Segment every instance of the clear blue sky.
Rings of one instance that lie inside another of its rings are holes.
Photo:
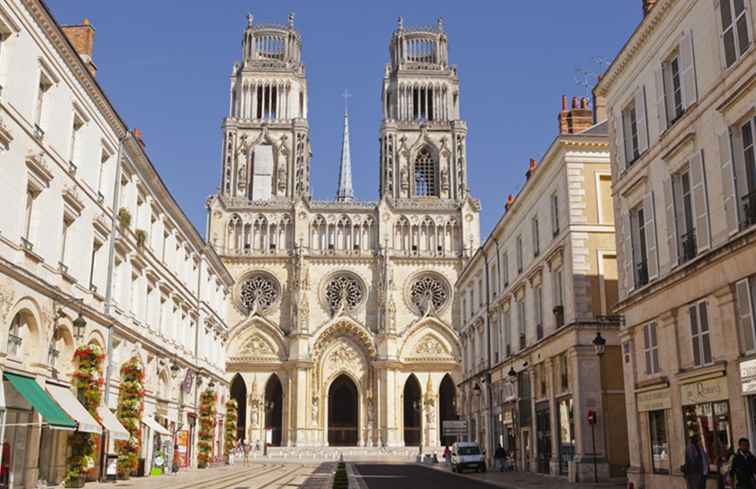
[[[228,106],[229,76],[233,62],[239,59],[241,38],[248,11],[260,22],[285,23],[288,11],[296,12],[295,26],[303,35],[303,54],[309,85],[309,119],[313,149],[312,186],[315,198],[329,199],[335,196],[342,124],[343,89],[350,90],[350,128],[355,193],[362,200],[376,200],[378,190],[378,131],[380,123],[380,91],[390,36],[400,14],[408,25],[428,25],[442,15],[449,38],[450,62],[458,66],[461,83],[461,111],[469,126],[468,161],[472,193],[482,201],[482,235],[486,237],[503,210],[506,197],[521,187],[529,158],[539,159],[555,136],[561,95],[584,95],[584,88],[576,83],[576,67],[599,71],[595,58],[612,59],[641,20],[641,0],[517,1],[478,2],[422,1],[215,1],[132,0],[128,2],[95,0],[47,0],[59,23],[77,23],[87,15],[96,29],[94,54],[98,80],[129,126],[142,129],[149,154],[169,188],[203,235],[205,231],[205,199],[217,189],[220,172],[220,125]]]

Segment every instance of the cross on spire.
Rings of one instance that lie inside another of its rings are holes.
[[[348,98],[352,97],[352,96],[348,91],[346,88],[342,94],[343,99],[344,97],[345,105],[345,114],[348,114]]]

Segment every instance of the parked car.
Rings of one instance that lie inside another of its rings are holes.
[[[468,468],[476,469],[480,472],[486,472],[485,452],[481,450],[479,445],[474,442],[458,442],[453,444],[451,454],[451,468],[453,472],[461,472]]]

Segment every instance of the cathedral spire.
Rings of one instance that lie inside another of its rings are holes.
[[[347,99],[351,96],[346,90],[343,95],[345,100],[344,124],[342,150],[339,173],[338,188],[336,198],[337,202],[348,202],[354,199],[352,184],[351,159],[350,153],[349,138],[348,112]]]

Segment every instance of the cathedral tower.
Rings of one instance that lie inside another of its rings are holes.
[[[381,153],[380,196],[395,199],[411,199],[432,197],[460,202],[467,196],[466,145],[467,125],[460,119],[459,100],[459,83],[455,66],[449,65],[447,36],[441,19],[432,27],[405,28],[401,17],[389,43],[390,61],[386,66],[382,92],[383,121],[380,133]]]
[[[309,196],[309,133],[307,121],[307,86],[304,66],[301,61],[301,37],[294,27],[294,15],[290,14],[286,25],[254,24],[252,15],[248,16],[242,43],[242,62],[234,65],[231,76],[229,113],[224,122],[223,168],[221,194],[225,197],[251,201],[292,200],[300,196]]]

